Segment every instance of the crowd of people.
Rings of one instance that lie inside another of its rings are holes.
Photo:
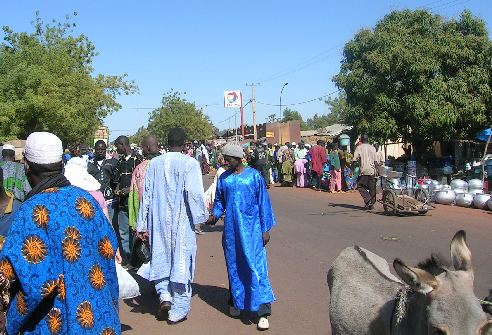
[[[42,132],[33,133],[27,138],[20,163],[15,161],[15,147],[3,145],[0,169],[0,233],[3,237],[0,255],[0,298],[4,312],[5,329],[8,334],[28,333],[45,334],[121,334],[118,312],[118,287],[117,263],[130,271],[138,269],[138,274],[154,284],[160,303],[158,312],[170,325],[185,321],[190,311],[196,252],[196,228],[201,224],[215,225],[222,217],[224,221],[223,246],[229,282],[230,298],[228,302],[230,315],[237,318],[243,310],[258,312],[258,330],[268,330],[272,303],[275,298],[268,276],[266,246],[275,220],[264,175],[246,165],[244,148],[231,142],[218,149],[197,142],[185,143],[186,135],[182,128],[169,130],[167,149],[162,149],[154,136],[145,136],[138,150],[131,148],[128,137],[120,136],[115,141],[115,154],[109,153],[105,141],[97,141],[92,149],[64,150],[60,139],[52,133]],[[213,186],[204,192],[202,176],[210,172],[210,166],[218,167]]]

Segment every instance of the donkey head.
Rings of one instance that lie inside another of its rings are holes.
[[[400,278],[411,287],[413,291],[426,297],[420,300],[426,302],[416,307],[424,313],[418,313],[425,316],[427,320],[414,320],[427,325],[427,333],[425,329],[421,334],[436,335],[492,335],[492,321],[489,321],[473,291],[474,276],[471,259],[471,253],[466,242],[466,233],[462,230],[455,234],[451,242],[451,256],[453,269],[442,269],[442,273],[434,275],[424,270],[407,266],[401,260],[396,259],[393,265]]]

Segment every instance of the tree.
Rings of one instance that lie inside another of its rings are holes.
[[[278,121],[278,119],[276,115],[277,114],[271,114],[267,116],[266,122],[269,123],[274,123]]]
[[[350,41],[346,44],[340,73],[334,77],[335,83],[346,92],[348,106],[346,120],[355,126],[359,133],[366,132],[378,141],[402,139],[413,145],[419,155],[424,154],[434,141],[446,141],[468,138],[477,131],[490,124],[492,120],[492,61],[492,45],[484,22],[467,11],[463,12],[458,20],[448,20],[423,10],[406,10],[392,12],[377,23],[374,29],[363,29]]]
[[[189,102],[183,98],[180,92],[172,91],[165,93],[162,99],[162,106],[150,113],[148,131],[159,139],[160,143],[167,143],[167,136],[169,129],[176,127],[180,127],[184,129],[188,140],[204,140],[208,139],[213,135],[214,127],[208,117],[204,114],[202,109],[197,107],[194,103]]]
[[[125,76],[105,76],[100,74],[93,77],[92,60],[97,54],[94,46],[85,35],[75,36],[71,34],[74,24],[70,23],[68,16],[66,23],[44,24],[37,13],[33,33],[15,32],[7,26],[3,27],[5,42],[0,45],[0,137],[25,139],[32,131],[49,131],[55,133],[66,143],[84,143],[92,142],[94,132],[101,124],[103,118],[122,107],[116,102],[116,97],[123,93],[127,95],[138,90],[134,83],[125,81]]]
[[[338,123],[345,123],[345,120],[348,106],[347,105],[346,98],[342,91],[340,92],[338,97],[334,98],[329,97],[325,102],[329,107],[329,113],[324,115],[315,114],[312,118],[308,118],[306,122],[307,128],[315,130],[320,129]]]
[[[141,126],[134,135],[133,135],[129,137],[130,143],[133,143],[139,145],[141,144],[144,138],[145,137],[151,134],[150,133],[145,127]]]
[[[300,124],[301,130],[306,130],[308,129],[306,124],[301,115],[298,111],[293,110],[288,107],[284,109],[283,113],[283,117],[281,121],[282,122],[286,122],[299,120]]]

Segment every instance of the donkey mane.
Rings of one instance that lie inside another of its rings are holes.
[[[433,275],[436,276],[450,269],[451,265],[450,261],[448,260],[440,254],[432,253],[430,257],[421,262],[417,265],[418,268],[424,270]]]

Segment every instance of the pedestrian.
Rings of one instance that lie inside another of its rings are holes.
[[[218,158],[217,159],[219,166],[219,167],[214,178],[213,182],[209,187],[205,193],[205,200],[207,209],[210,211],[212,210],[216,192],[217,184],[219,177],[225,172],[227,167],[224,158],[222,154],[218,154]]]
[[[312,147],[309,153],[311,157],[311,170],[313,181],[313,188],[318,191],[322,190],[321,189],[321,179],[323,175],[323,165],[327,162],[327,158],[325,146],[325,142],[322,140],[318,140],[316,145]]]
[[[88,161],[87,166],[87,172],[95,178],[100,184],[100,190],[104,197],[110,220],[112,223],[116,205],[114,197],[114,192],[117,183],[116,178],[118,160],[114,159],[110,155],[108,159],[106,142],[102,140],[98,140],[95,144],[94,149],[95,153],[94,158]]]
[[[269,162],[269,154],[268,149],[265,142],[258,141],[254,149],[253,150],[251,162],[251,167],[255,168],[264,178],[267,189],[270,188]]]
[[[293,175],[294,163],[292,151],[289,149],[287,149],[283,151],[282,156],[282,184],[283,186],[292,187],[293,185]]]
[[[3,170],[4,169],[0,168],[0,250],[1,250],[7,234],[11,225],[14,215],[20,206],[22,202],[15,198],[13,194],[6,190],[3,186]]]
[[[120,156],[117,166],[116,173],[117,187],[115,191],[115,195],[117,200],[117,209],[114,214],[116,217],[117,225],[118,229],[117,229],[120,246],[121,255],[123,258],[123,263],[125,266],[130,259],[133,234],[130,230],[129,223],[129,215],[128,202],[132,175],[134,170],[143,160],[141,156],[135,154],[133,150],[131,149],[128,137],[124,136],[119,136],[115,141],[117,152]]]
[[[329,162],[331,166],[330,169],[330,192],[334,193],[335,192],[342,192],[342,174],[339,154],[338,153],[338,145],[335,143],[330,144]]]
[[[376,149],[372,145],[368,143],[368,136],[363,134],[360,138],[360,143],[357,147],[354,153],[354,160],[358,161],[360,170],[357,182],[357,188],[363,199],[365,204],[364,209],[368,210],[372,210],[376,201],[376,178],[377,168],[380,163],[377,154]]]
[[[30,134],[26,141],[24,155],[28,179],[33,188],[17,212],[0,255],[0,274],[16,283],[12,288],[7,315],[6,333],[11,334],[27,333],[34,334],[121,334],[121,328],[118,313],[118,281],[116,273],[114,256],[117,248],[117,240],[114,231],[97,203],[89,193],[70,184],[63,174],[62,143],[58,137],[45,131]]]
[[[297,181],[296,186],[300,188],[302,188],[306,187],[306,166],[307,160],[305,159],[297,159],[294,164],[294,167],[297,178]]]
[[[168,312],[168,322],[172,324],[185,320],[190,311],[192,292],[191,284],[194,276],[196,249],[196,238],[194,230],[195,224],[207,222],[208,213],[205,207],[205,203],[202,176],[199,163],[194,159],[182,154],[184,144],[186,136],[184,130],[180,128],[169,129],[168,138],[169,152],[150,161],[145,178],[143,198],[137,223],[137,235],[144,241],[149,241],[151,253],[149,276],[145,279],[153,282],[160,299],[158,314],[162,315]]]
[[[137,166],[133,172],[131,181],[129,197],[128,198],[128,203],[129,225],[132,230],[135,230],[139,211],[143,195],[143,184],[148,165],[151,159],[161,155],[158,140],[153,136],[149,135],[144,137],[141,144],[142,150],[145,160]]]
[[[229,302],[231,316],[238,317],[242,309],[257,312],[259,317],[258,330],[265,330],[269,328],[268,318],[271,314],[271,304],[275,299],[268,276],[266,246],[270,239],[269,231],[275,224],[274,214],[264,180],[257,170],[241,165],[241,160],[243,153],[241,147],[235,144],[227,144],[223,150],[223,154],[230,167],[228,171],[224,172],[219,179],[213,213],[208,220],[208,224],[215,224],[220,217],[225,213],[223,240],[223,245],[228,274],[230,294],[231,298]]]
[[[304,143],[302,142],[300,142],[298,147],[294,149],[294,159],[297,160],[301,159],[305,159],[307,154],[307,150]]]
[[[202,174],[204,175],[208,175],[210,172],[210,162],[209,153],[207,147],[203,144],[200,145],[199,149],[201,153],[201,164]]]
[[[20,201],[24,200],[26,195],[31,189],[25,173],[24,167],[22,164],[15,162],[15,147],[9,144],[5,144],[2,149],[2,156],[3,160],[0,162],[0,166],[3,170],[3,186],[9,193],[13,194],[16,199]]]

